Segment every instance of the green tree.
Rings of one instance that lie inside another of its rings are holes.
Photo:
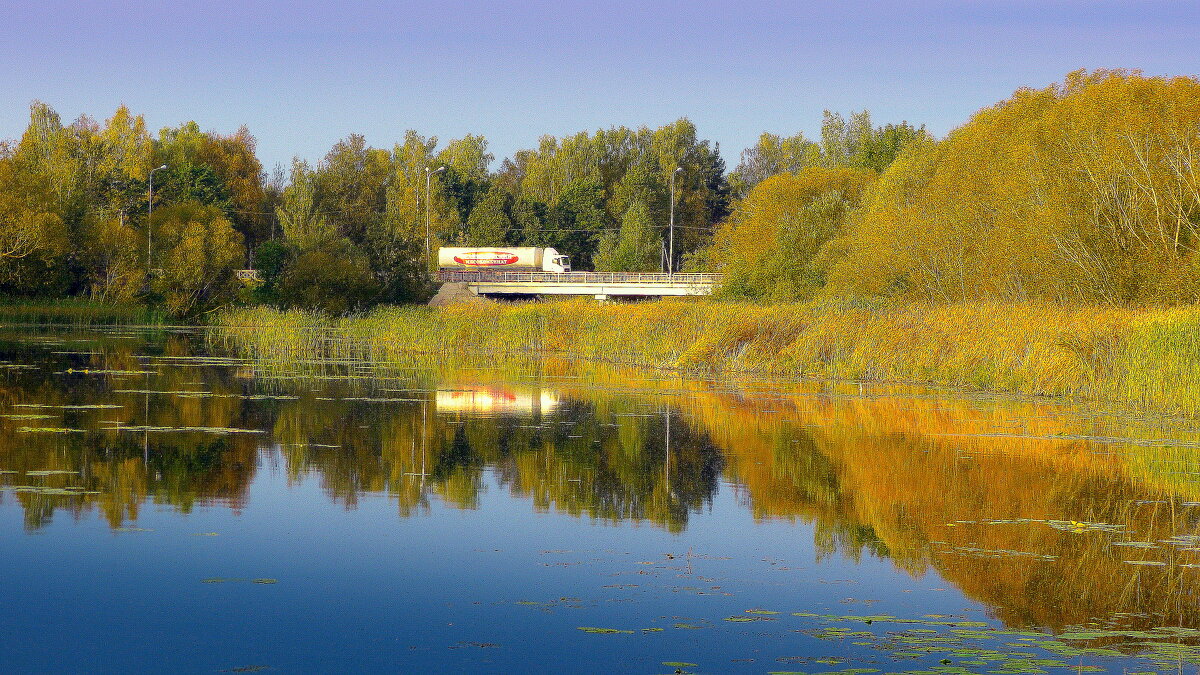
[[[548,225],[548,209],[545,204],[529,197],[520,197],[513,203],[512,214],[515,228],[514,237],[515,243],[530,246],[540,245],[544,241],[548,241],[550,234],[544,232]]]
[[[218,208],[228,219],[233,209],[233,202],[224,184],[210,166],[184,162],[176,164],[169,164],[167,169],[155,174],[154,197],[156,207],[174,203],[194,202]]]
[[[709,243],[713,226],[728,215],[730,192],[720,149],[698,138],[694,124],[685,118],[656,129],[616,127],[562,137],[543,136],[536,149],[521,151],[502,167],[498,177],[519,201],[548,204],[552,211],[562,202],[566,192],[584,182],[600,185],[608,224],[619,221],[631,203],[621,186],[627,175],[637,167],[657,172],[657,184],[666,187],[676,167],[684,169],[677,177],[676,230],[676,248],[681,257]],[[598,242],[598,237],[588,241],[559,241],[566,235],[556,223],[548,223],[539,234],[522,226],[527,242],[539,245],[556,242],[564,247],[571,246],[577,262],[589,260]],[[656,199],[647,203],[657,220],[660,201]],[[566,199],[572,202],[578,195]]]
[[[279,279],[290,264],[295,253],[294,249],[289,246],[281,239],[272,239],[263,243],[255,249],[253,259],[253,267],[263,282],[253,289],[253,299],[257,302],[274,305],[279,304],[278,287]]]
[[[430,294],[430,280],[424,254],[424,243],[422,239],[408,237],[401,231],[392,228],[382,221],[371,228],[362,247],[377,287],[375,297],[378,301],[391,303],[418,302],[426,300]]]
[[[655,160],[650,159],[631,165],[614,188],[608,202],[608,207],[615,221],[623,219],[628,210],[637,203],[645,207],[650,222],[659,226],[666,225],[668,221],[669,199],[670,195],[668,186],[663,182],[662,171]]]
[[[152,266],[162,270],[152,281],[152,289],[161,296],[168,311],[177,315],[184,315],[207,309],[232,300],[238,288],[235,272],[243,264],[243,239],[219,208],[194,202],[187,202],[156,209],[151,224],[156,236],[157,247],[152,253]]]
[[[770,177],[784,173],[795,173],[805,168],[821,165],[821,145],[806,138],[802,132],[786,137],[764,132],[759,138],[754,147],[744,150],[741,155],[741,161],[729,179],[733,194],[738,198],[744,198],[754,186]]]
[[[378,295],[379,287],[372,275],[370,260],[346,238],[332,238],[310,249],[300,251],[280,277],[278,283],[278,296],[285,306],[314,309],[337,315],[363,309]]]
[[[341,235],[347,237],[355,244],[362,244],[368,230],[382,218],[386,207],[387,184],[393,173],[390,153],[384,150],[368,147],[363,136],[354,134],[337,142],[318,166],[315,173],[316,202],[325,216]]]
[[[857,168],[868,168],[881,173],[893,163],[901,151],[912,142],[931,139],[923,125],[917,129],[905,121],[898,124],[888,124],[881,128],[873,129],[870,135],[860,139],[850,159],[850,166]]]
[[[660,267],[663,241],[646,201],[639,200],[630,205],[622,219],[619,232],[602,235],[595,261],[596,271],[642,272],[657,271]]]
[[[511,195],[502,189],[494,187],[486,193],[483,199],[479,201],[471,212],[468,222],[466,237],[464,243],[469,246],[503,246],[517,243],[515,225],[512,215],[513,200]]]
[[[304,250],[313,248],[322,242],[337,236],[336,228],[327,221],[317,202],[316,176],[306,162],[296,159],[293,163],[291,174],[291,185],[283,191],[280,205],[275,211],[284,238],[295,248]]]
[[[592,263],[601,235],[609,226],[609,220],[604,208],[604,193],[598,182],[591,180],[580,180],[568,185],[550,209],[549,220],[551,227],[542,231],[547,237],[537,244],[552,246],[571,257],[573,269],[592,269]]]

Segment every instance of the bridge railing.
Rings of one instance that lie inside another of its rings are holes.
[[[627,284],[713,285],[719,281],[721,275],[705,273],[678,273],[674,274],[658,273],[594,272],[570,272],[564,273],[542,272],[438,270],[437,280],[445,282],[490,283],[546,283]]]

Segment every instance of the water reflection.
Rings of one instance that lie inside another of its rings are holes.
[[[439,388],[436,392],[436,406],[438,411],[448,413],[457,411],[476,416],[497,413],[515,414],[535,417],[553,412],[560,402],[558,395],[553,391],[540,389],[497,386],[495,387],[473,387],[458,389],[445,389]]]
[[[916,389],[868,389],[845,385],[716,383],[647,377],[642,373],[550,362],[518,375],[492,370],[439,371],[410,364],[381,368],[324,362],[269,364],[205,354],[190,334],[141,335],[87,333],[7,337],[0,378],[0,500],[18,502],[31,533],[58,516],[100,510],[113,528],[133,525],[148,503],[187,512],[200,503],[245,510],[257,471],[280,470],[295,484],[316,480],[330,499],[351,508],[366,494],[387,494],[402,518],[427,512],[432,500],[466,509],[479,508],[485,487],[493,483],[540,509],[613,522],[648,522],[678,533],[709,506],[724,482],[758,519],[790,519],[812,523],[818,547],[825,555],[885,557],[914,576],[932,571],[991,608],[1007,625],[1059,627],[1099,620],[1127,624],[1200,626],[1196,590],[1200,564],[1200,488],[1193,458],[1198,436],[1190,425],[1086,414],[1053,403],[938,396]]]

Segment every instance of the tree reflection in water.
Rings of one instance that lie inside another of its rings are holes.
[[[822,555],[885,557],[915,576],[931,569],[995,611],[1007,625],[1062,627],[1100,618],[1128,617],[1134,623],[1198,626],[1196,587],[1200,490],[1192,474],[1195,434],[1174,424],[1079,413],[1059,403],[975,399],[908,389],[803,383],[718,383],[647,376],[643,373],[548,361],[522,372],[439,368],[430,363],[371,367],[360,364],[231,362],[204,355],[191,335],[158,336],[146,342],[90,333],[81,353],[30,340],[9,344],[3,360],[40,367],[4,371],[0,389],[0,445],[0,483],[40,489],[0,492],[0,497],[20,503],[28,530],[45,527],[60,510],[78,517],[98,508],[113,528],[135,523],[144,504],[167,505],[186,513],[199,504],[245,509],[256,472],[265,464],[279,467],[294,484],[316,479],[330,499],[352,508],[364,494],[383,493],[395,500],[400,518],[428,511],[432,500],[463,509],[480,508],[482,492],[493,484],[548,511],[614,522],[648,522],[677,533],[710,504],[725,480],[757,519],[792,519],[811,523]],[[19,431],[20,427],[81,429],[82,433]],[[79,488],[85,494],[63,494],[41,488]],[[25,471],[66,471],[33,479]],[[136,434],[121,426],[154,427]],[[32,422],[21,415],[51,415]]]

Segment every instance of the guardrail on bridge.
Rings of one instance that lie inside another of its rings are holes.
[[[569,272],[563,273],[545,272],[439,270],[437,277],[441,282],[489,283],[586,284],[664,284],[685,286],[694,285],[712,285],[718,283],[721,275],[705,273],[678,273],[674,274],[658,273],[594,272]]]

